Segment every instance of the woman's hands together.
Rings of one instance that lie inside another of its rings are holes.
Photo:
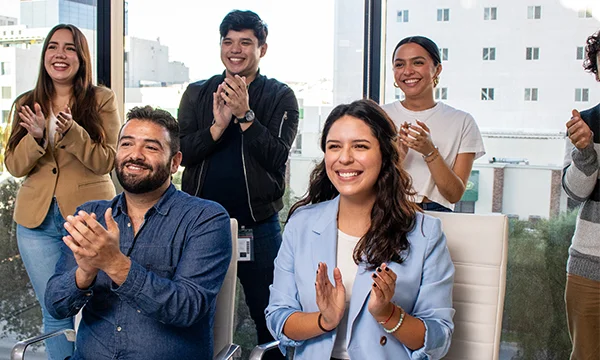
[[[316,276],[315,289],[316,287],[316,299],[317,305],[322,316],[321,325],[327,330],[331,330],[337,327],[341,320],[344,314],[346,305],[346,291],[342,281],[342,277],[339,268],[335,268],[333,272],[335,284],[335,287],[329,280],[327,273],[327,265],[324,263],[319,263]]]
[[[396,282],[397,276],[392,269],[387,266],[387,264],[383,263],[375,271],[372,276],[373,282],[370,296],[368,304],[368,310],[378,322],[382,322],[389,318],[394,306],[391,301],[395,292]]]

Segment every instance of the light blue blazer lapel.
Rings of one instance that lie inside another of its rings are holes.
[[[316,271],[319,262],[327,263],[329,280],[334,284],[333,270],[337,265],[337,218],[339,203],[339,196],[327,204],[321,213],[316,215],[317,217],[312,228],[311,245],[313,266]]]
[[[373,281],[371,277],[374,271],[365,269],[365,263],[359,263],[357,271],[352,290],[352,294],[348,316],[348,330],[347,328],[348,344],[352,339],[353,332],[352,330],[354,323],[361,310],[368,311],[367,304]]]

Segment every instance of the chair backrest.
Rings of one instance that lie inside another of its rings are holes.
[[[499,351],[505,291],[508,247],[508,219],[505,215],[495,214],[484,215],[432,212],[426,213],[441,219],[448,246],[455,268],[455,280],[453,290],[453,305],[456,311],[454,318],[455,328],[450,349],[445,359],[476,360],[484,359],[497,360],[499,356]]]
[[[213,332],[214,342],[213,349],[215,355],[227,346],[233,343],[233,331],[234,317],[235,299],[237,275],[237,263],[238,253],[237,249],[238,233],[238,224],[236,219],[231,219],[230,223],[231,227],[232,241],[232,254],[231,261],[222,286],[217,297],[215,319],[214,317]]]

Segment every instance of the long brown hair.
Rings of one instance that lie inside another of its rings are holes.
[[[321,139],[321,149],[325,153],[327,136],[334,122],[346,115],[362,120],[369,126],[374,136],[378,139],[382,158],[382,164],[380,174],[374,186],[376,194],[376,199],[371,212],[371,224],[367,232],[361,237],[354,250],[353,258],[356,264],[364,260],[371,270],[384,262],[392,261],[402,264],[410,246],[407,235],[415,226],[416,213],[420,209],[410,200],[414,193],[412,189],[412,180],[406,171],[402,169],[400,152],[397,140],[397,130],[393,122],[381,108],[374,102],[370,100],[360,100],[347,104],[342,104],[333,109],[325,123]],[[308,194],[292,206],[288,216],[288,220],[295,210],[302,206],[330,200],[336,197],[339,193],[327,176],[324,159],[316,167],[311,173]]]
[[[45,68],[45,55],[50,41],[57,30],[66,29],[71,31],[79,61],[79,69],[73,80],[72,94],[75,99],[71,108],[73,120],[83,127],[88,133],[92,140],[98,143],[105,143],[105,134],[101,124],[98,108],[95,96],[95,89],[92,82],[92,71],[91,58],[87,40],[81,31],[73,25],[65,24],[59,24],[50,30],[44,42],[41,57],[38,79],[35,88],[19,96],[13,104],[10,115],[13,119],[11,134],[7,146],[7,151],[12,151],[27,133],[26,129],[19,125],[20,121],[18,114],[17,103],[20,107],[27,105],[33,110],[35,102],[39,104],[45,116],[49,115],[51,108],[51,102],[55,94],[55,90],[53,82]]]

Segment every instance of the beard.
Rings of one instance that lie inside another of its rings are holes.
[[[149,164],[147,164],[142,161],[133,160],[129,160],[122,163],[117,164],[116,168],[116,172],[119,182],[125,191],[134,194],[141,194],[153,191],[161,187],[171,176],[169,163],[158,166],[156,170]],[[132,164],[142,167],[151,171],[149,175],[145,176],[135,175],[129,175],[124,172],[125,168],[128,164]]]

